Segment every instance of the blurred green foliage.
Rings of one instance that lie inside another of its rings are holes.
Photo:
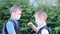
[[[31,21],[35,24],[35,21],[33,20],[35,20],[33,16],[35,12],[42,9],[43,10],[48,14],[48,17],[46,23],[47,21],[47,26],[50,27],[53,33],[54,34],[60,34],[60,0],[58,0],[58,7],[52,6],[43,6],[45,5],[40,6],[37,8],[35,8],[28,4],[30,3],[28,1],[30,0],[0,0],[0,33],[1,33],[3,25],[6,19],[7,21],[10,17],[10,12],[9,11],[11,10],[9,10],[11,6],[15,4],[21,7],[23,11],[22,10],[22,15],[20,20],[18,21],[20,21],[20,25],[22,33],[23,34],[35,34],[35,32],[30,28],[32,27],[28,27],[27,24],[27,23]]]

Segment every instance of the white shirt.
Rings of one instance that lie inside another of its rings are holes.
[[[49,34],[48,30],[47,29],[43,29],[41,32],[41,34]],[[37,31],[38,33],[39,29],[47,25],[46,24],[46,23],[40,26],[37,26]]]

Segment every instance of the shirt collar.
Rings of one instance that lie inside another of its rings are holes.
[[[15,21],[19,21],[11,17],[9,18]]]
[[[15,19],[11,17],[9,20],[13,20],[18,26],[18,20]]]

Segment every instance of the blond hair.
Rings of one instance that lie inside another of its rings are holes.
[[[42,10],[40,10],[33,15],[37,15],[39,17],[45,16],[44,17],[46,20],[47,18],[48,17],[46,12]]]
[[[15,12],[18,10],[22,11],[20,10],[22,9],[18,6],[16,5],[13,5],[10,9],[10,13]]]

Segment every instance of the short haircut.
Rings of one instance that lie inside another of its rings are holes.
[[[20,10],[22,9],[18,6],[16,5],[13,5],[10,9],[10,13],[15,12],[18,10],[22,11]]]
[[[46,19],[48,17],[46,12],[42,10],[40,10],[33,15],[37,15],[39,17],[44,16]]]

